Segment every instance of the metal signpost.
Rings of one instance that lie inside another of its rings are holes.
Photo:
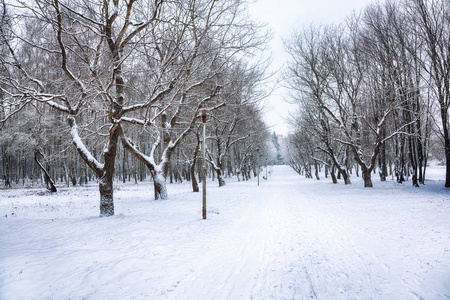
[[[207,117],[209,116],[210,110],[205,109],[202,109],[198,110],[198,116],[202,118],[203,132],[203,154],[202,175],[202,182],[203,204],[202,211],[203,219],[206,219],[206,158],[205,160],[206,152],[206,125]]]

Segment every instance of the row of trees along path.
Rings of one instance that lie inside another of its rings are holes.
[[[120,146],[127,150],[147,168],[153,180],[156,199],[167,199],[166,177],[169,173],[170,161],[174,154],[195,162],[199,142],[198,133],[197,110],[207,107],[214,113],[213,127],[208,139],[212,146],[208,154],[211,165],[217,166],[216,175],[221,178],[220,170],[225,163],[224,158],[239,141],[243,150],[254,143],[250,138],[262,141],[268,137],[267,129],[262,121],[257,105],[264,92],[261,84],[265,64],[248,62],[255,49],[263,47],[268,37],[264,28],[247,17],[246,9],[241,1],[235,0],[224,2],[204,0],[174,1],[126,1],[116,0],[96,2],[53,0],[37,0],[32,2],[2,3],[1,30],[1,105],[0,111],[3,129],[13,130],[15,123],[22,123],[15,116],[38,115],[38,123],[28,122],[36,148],[69,147],[60,137],[55,143],[40,144],[44,138],[50,138],[39,129],[55,130],[48,123],[41,127],[40,121],[55,119],[64,125],[78,154],[94,175],[99,178],[100,204],[100,216],[114,215],[113,182]],[[67,149],[50,149],[53,154]],[[1,154],[8,156],[8,150],[4,147]],[[244,150],[234,156],[247,156]]]

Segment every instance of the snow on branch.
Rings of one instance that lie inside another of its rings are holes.
[[[144,126],[148,126],[154,124],[149,121],[146,121],[134,118],[122,117],[119,119],[114,121],[118,123],[124,122],[127,123],[140,125]]]
[[[47,95],[42,97],[37,101],[42,102],[58,110],[69,114],[70,110],[69,108],[58,103],[50,99],[59,98],[59,96],[57,95],[49,96],[51,95]]]
[[[124,133],[123,133],[121,138],[123,147],[127,150],[134,156],[152,170],[156,170],[157,166],[152,156],[148,156],[138,150],[138,148],[126,137]],[[154,149],[151,150],[154,151]]]
[[[235,144],[250,137],[253,133],[257,132],[259,131],[254,131],[246,135],[236,139],[230,142],[229,141],[228,147],[230,147]]]
[[[210,163],[214,170],[220,170],[220,169],[214,161],[212,157],[212,155],[209,150],[210,149],[206,148],[206,152],[208,156],[209,157],[204,159],[209,163]]]
[[[327,155],[331,157],[332,155],[329,150],[322,148],[324,147],[319,146],[315,147],[319,150],[320,150],[326,154]]]
[[[342,144],[347,146],[354,147],[355,145],[354,143],[350,141],[351,142],[338,138],[334,138],[332,139]]]
[[[417,120],[413,120],[413,121],[407,123],[403,125],[394,132],[382,140],[381,139],[381,143],[385,143],[384,142],[389,140],[399,134],[412,135],[414,135],[404,131],[402,130],[409,126],[417,122]]]
[[[2,117],[0,120],[0,129],[1,129],[7,120],[8,120],[21,111],[28,103],[28,101],[24,101],[26,102],[21,102],[20,105],[12,110],[10,110],[6,116],[2,116]],[[1,108],[5,110],[5,105],[1,105],[4,106]]]
[[[102,164],[96,160],[90,152],[85,146],[80,137],[78,133],[78,128],[76,124],[75,120],[73,117],[69,117],[68,122],[71,128],[72,141],[83,160],[87,163],[96,174],[100,177],[103,175],[104,164]]]
[[[325,161],[321,159],[314,156],[310,156],[310,158],[319,163],[322,163],[323,165],[330,166],[329,163],[328,163]]]

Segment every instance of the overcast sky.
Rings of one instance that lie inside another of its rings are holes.
[[[271,70],[277,70],[282,68],[287,59],[287,55],[283,48],[282,39],[286,39],[290,37],[293,31],[311,23],[320,24],[335,24],[340,23],[354,11],[359,12],[365,7],[375,1],[369,0],[260,0],[249,5],[250,14],[256,19],[267,23],[272,31],[273,35],[273,39],[270,44],[273,55],[273,61],[271,66]],[[286,97],[286,91],[279,87],[266,101],[264,106],[265,114],[265,119],[272,131],[285,135],[289,132],[289,128],[284,119],[288,116],[288,111],[293,109],[293,106],[287,104],[284,100]]]

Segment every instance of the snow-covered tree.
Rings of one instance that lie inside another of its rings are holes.
[[[15,1],[10,5],[2,2],[4,8],[14,7],[15,26],[2,26],[2,38],[1,77],[2,123],[4,124],[32,105],[40,113],[63,116],[67,121],[72,143],[83,160],[99,179],[100,201],[100,216],[114,215],[113,180],[119,165],[119,173],[123,180],[132,172],[142,180],[147,172],[139,166],[145,165],[152,176],[155,188],[155,198],[167,198],[165,179],[169,172],[171,157],[196,125],[198,109],[206,107],[213,110],[222,106],[227,100],[218,96],[233,81],[226,76],[227,72],[264,44],[267,36],[261,26],[251,21],[245,13],[246,6],[240,1],[219,2],[214,0],[158,1],[112,0],[97,2],[54,0],[37,0],[30,2]],[[69,174],[88,174],[86,170],[78,172],[77,161],[69,151],[62,164],[74,184],[77,178]],[[135,164],[121,150],[120,144],[142,162]]]
[[[173,22],[178,30],[161,31],[160,35],[152,36],[152,42],[156,44],[149,51],[156,52],[149,57],[156,57],[156,60],[149,60],[149,64],[156,64],[167,69],[164,73],[155,72],[153,77],[143,85],[158,87],[160,78],[164,78],[174,86],[171,91],[145,106],[145,114],[141,112],[141,118],[133,119],[131,123],[144,127],[151,136],[147,152],[141,150],[142,146],[134,142],[127,129],[122,140],[124,146],[149,168],[154,182],[155,199],[168,199],[166,183],[171,157],[174,152],[195,127],[199,108],[208,108],[213,115],[217,109],[231,103],[235,104],[234,98],[241,96],[242,92],[234,89],[237,82],[243,82],[243,86],[248,89],[261,80],[243,61],[243,54],[254,50],[263,45],[267,37],[264,33],[258,31],[259,26],[248,19],[241,1],[230,1],[225,3],[206,1],[189,1],[189,5],[181,5],[166,13],[178,16]],[[253,81],[249,81],[244,73],[253,72]],[[216,166],[215,171],[221,173],[222,166]]]
[[[371,173],[377,165],[377,157],[383,144],[397,134],[402,133],[404,124],[388,127],[395,111],[399,109],[402,100],[395,97],[388,98],[383,102],[378,102],[376,107],[372,106],[374,99],[371,95],[371,86],[369,81],[367,53],[360,47],[362,40],[359,34],[360,26],[359,19],[353,18],[347,27],[310,27],[297,34],[288,46],[292,61],[288,74],[292,77],[291,84],[295,97],[311,107],[306,113],[316,111],[310,120],[318,127],[325,131],[321,139],[324,146],[323,150],[332,158],[333,165],[339,167],[339,171],[347,177],[346,170],[339,162],[331,145],[330,138],[350,150],[356,163],[361,167],[365,187],[372,187]]]
[[[26,104],[41,103],[66,114],[72,141],[82,158],[99,178],[100,202],[100,216],[110,216],[114,214],[113,181],[118,144],[122,131],[122,123],[128,121],[127,116],[137,110],[136,105],[127,98],[127,84],[134,71],[139,65],[132,64],[134,55],[142,48],[140,43],[142,36],[151,34],[153,28],[162,21],[159,17],[163,8],[174,4],[161,1],[141,3],[134,1],[127,2],[118,0],[98,2],[37,0],[32,3],[21,3],[17,13],[21,13],[22,29],[17,26],[12,34],[15,39],[7,43],[10,53],[3,61],[8,71],[7,76],[2,77],[3,91],[7,96],[10,111],[21,109]],[[103,145],[103,151],[96,153],[89,149],[83,139],[90,134],[95,134]],[[174,87],[170,84],[159,86],[147,101],[153,101]],[[43,65],[42,61],[47,61],[49,65]],[[27,48],[28,52],[19,51]]]

